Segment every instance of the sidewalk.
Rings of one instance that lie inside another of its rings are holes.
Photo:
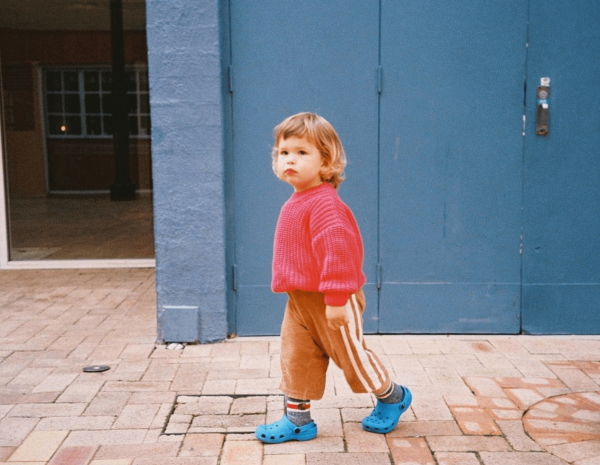
[[[369,342],[395,374],[395,380],[412,388],[415,401],[394,432],[384,437],[362,431],[360,421],[374,405],[370,395],[352,395],[337,369],[331,368],[326,398],[314,403],[313,415],[319,427],[319,436],[314,441],[263,446],[252,434],[256,425],[282,416],[282,399],[277,388],[279,379],[279,338],[239,338],[212,345],[189,345],[178,351],[155,344],[156,318],[153,270],[55,271],[0,271],[0,464],[23,465],[298,465],[302,464],[421,465],[600,465],[600,336],[556,337],[509,336],[368,336]],[[83,373],[83,366],[108,365],[110,369],[102,373]]]

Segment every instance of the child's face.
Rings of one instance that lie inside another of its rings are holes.
[[[320,152],[315,145],[305,138],[289,137],[290,138],[278,140],[276,166],[277,177],[293,186],[295,192],[300,192],[315,186],[319,185],[323,182],[321,178],[321,169],[323,166],[323,160]]]

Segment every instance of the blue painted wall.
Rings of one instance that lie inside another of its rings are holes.
[[[161,341],[210,342],[225,338],[227,333],[225,258],[225,218],[223,140],[223,101],[222,97],[219,4],[218,0],[147,0],[147,32],[152,128],[152,145],[158,310],[158,336]]]

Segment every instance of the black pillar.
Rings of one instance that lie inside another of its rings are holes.
[[[126,100],[127,96],[126,85],[124,51],[124,39],[122,9],[122,0],[110,0],[111,29],[112,66],[113,140],[115,159],[115,179],[110,189],[110,200],[129,200],[135,198],[135,187],[130,176],[129,157],[129,141],[128,118]]]

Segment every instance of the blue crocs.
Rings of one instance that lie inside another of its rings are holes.
[[[379,399],[372,413],[362,420],[363,429],[369,432],[384,434],[391,432],[397,425],[400,417],[408,408],[410,406],[412,399],[412,395],[409,389],[403,386],[402,387],[404,394],[401,402],[391,404],[385,403],[380,400]]]
[[[279,421],[266,425],[262,425],[257,428],[255,435],[257,439],[265,443],[276,444],[294,440],[301,441],[307,441],[315,438],[317,434],[317,426],[314,421],[299,427],[294,424],[284,415]]]

